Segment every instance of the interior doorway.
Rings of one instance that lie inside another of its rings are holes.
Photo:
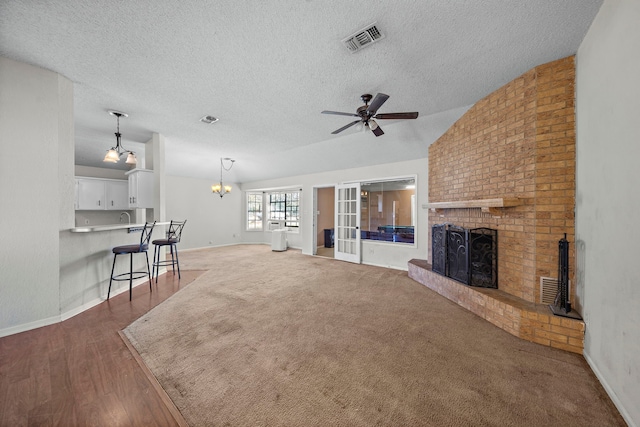
[[[315,255],[323,257],[334,258],[334,245],[335,199],[335,187],[323,187],[317,188],[316,197],[316,219],[315,223],[316,245]]]

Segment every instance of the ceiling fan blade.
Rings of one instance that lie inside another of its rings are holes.
[[[373,100],[369,106],[368,105],[367,112],[371,115],[375,115],[375,114],[380,107],[386,102],[389,97],[388,95],[382,93],[378,93]]]
[[[380,127],[378,126],[371,130],[373,134],[377,137],[378,137],[384,134],[384,133]]]
[[[403,112],[401,113],[388,113],[378,114],[373,117],[376,119],[416,119],[420,113],[416,112]]]
[[[356,124],[361,122],[361,120],[356,120],[332,132],[332,134],[337,134],[343,131]]]
[[[339,112],[333,111],[328,111],[326,110],[321,112],[323,114],[328,114],[339,115],[357,117],[361,117],[356,114],[352,113]]]

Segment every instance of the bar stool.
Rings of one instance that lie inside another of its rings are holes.
[[[171,265],[175,276],[175,268],[177,265],[179,278],[180,280],[180,270],[178,256],[177,245],[180,241],[182,231],[187,221],[175,221],[171,220],[167,233],[167,237],[164,239],[157,239],[152,242],[154,246],[154,256],[152,266],[152,276],[155,276],[155,281],[157,283],[160,266],[167,266]],[[171,260],[160,260],[161,250],[158,250],[163,246],[170,246]]]
[[[148,275],[149,278],[150,290],[152,285],[151,280],[151,274],[149,270],[148,254],[147,253],[149,243],[156,220],[152,223],[146,223],[141,233],[140,243],[114,247],[112,251],[114,254],[114,258],[108,292],[107,300],[109,300],[111,286],[113,281],[121,281],[128,280],[130,287],[130,302],[132,298],[132,283],[133,279],[138,279]],[[114,272],[117,256],[130,254],[130,261],[129,272],[120,274],[114,276]],[[133,253],[144,253],[146,258],[147,271],[133,271]]]

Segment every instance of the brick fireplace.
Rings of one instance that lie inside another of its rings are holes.
[[[471,229],[484,227],[498,230],[498,289],[480,289],[472,288],[433,273],[428,260],[412,260],[409,264],[410,276],[516,336],[542,344],[582,353],[585,324],[581,321],[553,316],[547,306],[540,303],[540,277],[556,278],[558,269],[558,242],[566,232],[569,242],[575,242],[574,206],[575,202],[575,126],[574,96],[575,64],[572,56],[536,67],[477,102],[441,137],[429,147],[429,230],[434,224],[448,223]],[[569,280],[574,283],[574,264],[570,263]],[[571,244],[569,260],[574,260],[574,248]],[[433,260],[429,241],[429,260]],[[569,297],[574,300],[574,289]]]

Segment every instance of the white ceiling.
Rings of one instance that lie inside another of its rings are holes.
[[[120,125],[124,147],[138,150],[154,131],[166,137],[166,173],[218,180],[220,156],[237,159],[228,179],[243,182],[426,157],[428,144],[449,127],[471,104],[533,67],[575,53],[603,0],[455,0],[344,1],[222,0],[215,1],[177,0],[133,1],[63,0],[34,1],[1,0],[0,5],[0,55],[58,72],[74,82],[76,165],[127,168],[102,162],[105,151],[115,143],[115,118],[106,111],[116,109],[130,114]],[[387,134],[380,137],[351,128],[336,137],[330,133],[353,120],[348,117],[319,114],[323,110],[353,112],[361,105],[360,94],[381,92],[391,96],[378,112],[419,111],[418,120],[378,122]],[[352,55],[340,41],[376,20],[386,38]],[[217,123],[209,125],[198,122],[205,114],[221,118]]]

